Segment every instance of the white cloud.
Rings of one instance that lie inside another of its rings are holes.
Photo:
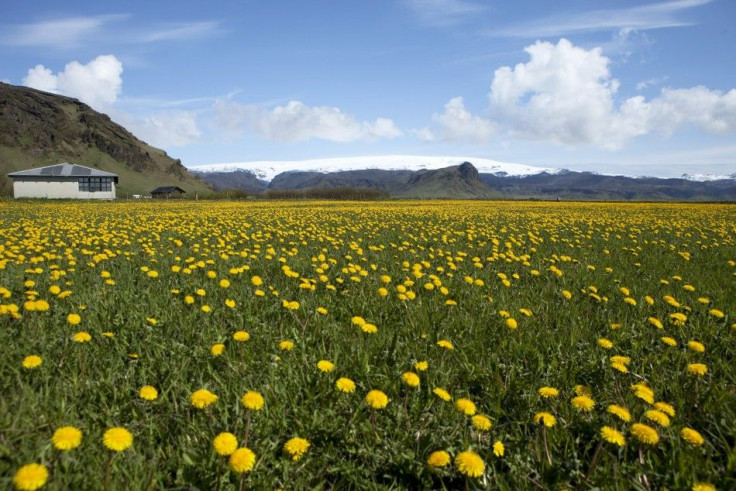
[[[187,111],[168,111],[159,113],[143,118],[136,118],[126,115],[121,115],[122,124],[140,139],[155,147],[169,147],[184,146],[199,141],[202,135],[198,127],[195,114]]]
[[[463,97],[455,97],[445,104],[443,114],[433,114],[432,120],[437,129],[423,128],[414,131],[415,135],[422,141],[434,141],[438,140],[475,143],[486,143],[496,131],[496,127],[493,122],[478,116],[472,115],[465,107]]]
[[[81,44],[82,38],[88,37],[97,33],[107,24],[114,21],[126,18],[128,15],[101,15],[99,16],[74,17],[24,24],[16,26],[8,26],[0,37],[2,44],[17,46],[43,46],[52,48],[77,46]]]
[[[682,11],[710,3],[715,0],[676,0],[618,9],[606,9],[577,13],[569,13],[547,17],[530,22],[506,28],[487,31],[490,36],[533,38],[558,36],[584,32],[619,30],[623,29],[644,30],[688,26],[691,22],[680,18],[678,14]]]
[[[480,5],[463,0],[405,0],[404,2],[414,13],[417,17],[420,23],[434,27],[445,27],[455,25],[486,9]]]
[[[23,84],[29,87],[76,98],[97,110],[103,110],[114,103],[121,91],[123,66],[120,61],[113,55],[101,55],[84,65],[76,61],[69,62],[63,71],[55,75],[51,70],[41,65],[37,65],[28,71],[27,75],[23,80]]]
[[[277,106],[270,110],[258,105],[243,105],[227,100],[219,100],[215,103],[216,121],[219,126],[227,130],[236,132],[246,128],[267,138],[287,142],[295,142],[316,138],[338,142],[365,141],[399,137],[403,134],[390,119],[378,118],[373,122],[355,120],[354,116],[342,112],[339,108],[324,106],[308,106],[298,101],[291,101],[283,106]]]
[[[147,33],[140,36],[137,41],[143,43],[165,41],[188,40],[197,37],[204,37],[216,33],[219,29],[219,23],[212,21],[199,22],[172,24],[162,26],[156,30]]]
[[[641,81],[636,84],[636,90],[644,90],[650,86],[659,85],[663,84],[669,78],[666,76],[662,77],[654,77]]]
[[[683,125],[693,125],[704,131],[715,133],[736,131],[736,88],[724,93],[703,87],[684,89],[663,89],[659,96],[648,101],[642,95],[627,99],[617,106],[614,98],[620,83],[611,76],[609,68],[610,60],[602,54],[600,48],[585,50],[562,38],[556,45],[539,41],[525,49],[531,59],[514,67],[502,67],[495,71],[489,95],[492,115],[513,135],[523,138],[550,141],[567,145],[590,144],[609,149],[616,149],[632,138],[654,132],[670,134]]]

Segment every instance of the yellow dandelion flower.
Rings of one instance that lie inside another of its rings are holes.
[[[497,440],[493,445],[492,449],[495,456],[500,458],[504,456],[505,452],[505,448],[503,443],[499,440]]]
[[[615,355],[610,358],[610,362],[616,363],[620,363],[624,365],[628,365],[631,361],[631,357],[619,355]]]
[[[533,419],[536,424],[540,424],[540,422],[546,426],[550,428],[556,425],[556,419],[551,413],[547,412],[539,412],[535,414]]]
[[[337,389],[344,393],[353,393],[355,390],[355,384],[350,378],[341,377],[336,381],[336,385]]]
[[[620,446],[624,446],[626,442],[624,435],[617,430],[611,427],[607,426],[603,426],[600,431],[601,437],[606,441],[614,444]]]
[[[610,322],[609,327],[611,330],[617,330],[621,328],[623,324],[619,323],[611,323]]]
[[[204,389],[200,389],[191,394],[190,398],[190,402],[192,406],[198,409],[202,409],[207,407],[214,403],[218,400],[218,396],[208,390]]]
[[[709,483],[704,483],[698,482],[693,485],[692,490],[693,491],[716,491],[716,487],[713,485]]]
[[[612,404],[607,407],[607,412],[614,415],[620,419],[625,422],[630,422],[631,418],[630,412],[624,407],[616,404]]]
[[[655,402],[654,406],[657,410],[661,411],[671,417],[675,416],[676,412],[673,406],[665,402]]]
[[[292,341],[288,340],[284,340],[279,343],[279,349],[283,351],[290,351],[294,348],[294,344]]]
[[[12,481],[18,490],[27,491],[33,491],[40,488],[45,485],[49,474],[47,469],[43,465],[36,463],[32,463],[23,466],[17,470]]]
[[[476,414],[471,417],[472,426],[476,429],[482,431],[489,431],[492,426],[492,422],[486,415]]]
[[[637,384],[632,384],[631,388],[634,392],[635,396],[643,400],[649,404],[654,404],[654,391],[642,382]]]
[[[605,349],[610,349],[613,347],[613,343],[609,340],[605,338],[599,338],[597,342],[598,346],[599,346]]]
[[[259,276],[256,275],[251,277],[251,282],[253,286],[259,286],[263,285],[263,282],[260,276]]]
[[[373,324],[369,323],[365,323],[360,326],[362,331],[371,334],[376,333],[378,329],[376,328],[378,327]]]
[[[410,387],[414,388],[419,387],[420,383],[420,378],[416,373],[412,372],[406,372],[401,375],[401,379],[404,384]]]
[[[709,314],[714,317],[719,319],[725,317],[725,314],[721,311],[717,309],[711,309],[710,311],[709,309]]]
[[[436,343],[439,347],[441,347],[450,350],[454,350],[454,347],[452,343],[448,340],[441,340]]]
[[[630,429],[631,434],[640,442],[649,445],[654,445],[658,443],[659,437],[656,430],[653,428],[644,424],[638,423],[634,423]]]
[[[232,337],[234,341],[240,342],[244,342],[249,340],[250,339],[250,335],[248,332],[244,331],[240,330],[242,331],[236,331],[233,335]]]
[[[325,373],[328,373],[334,370],[335,365],[331,362],[327,360],[322,360],[318,361],[317,366],[318,370]]]
[[[684,326],[684,325],[687,320],[687,316],[685,314],[681,313],[677,312],[679,313],[670,314],[669,317],[671,323],[676,326]]]
[[[211,346],[210,351],[213,356],[221,356],[225,349],[225,345],[220,343]]]
[[[328,310],[326,308],[322,307],[318,307],[315,311],[321,315],[326,315],[328,314]]]
[[[59,450],[66,451],[76,448],[81,444],[83,434],[82,431],[75,427],[71,426],[67,426],[56,429],[52,437],[53,446]]]
[[[646,411],[644,415],[646,419],[647,419],[661,426],[666,427],[670,426],[670,420],[668,416],[663,412],[656,409],[652,409]]]
[[[365,324],[366,324],[366,322],[364,318],[359,316],[353,316],[351,319],[351,323],[354,325],[361,326]]]
[[[701,434],[697,431],[691,428],[685,427],[680,432],[681,436],[685,441],[694,446],[700,446],[704,444],[704,439]]]
[[[707,365],[700,363],[692,363],[687,366],[687,371],[691,374],[697,376],[704,376],[708,370]]]
[[[465,398],[461,398],[456,401],[455,406],[458,411],[468,416],[474,415],[476,411],[476,407],[474,403],[469,399]]]
[[[81,323],[81,316],[78,314],[72,313],[67,316],[67,322],[71,325],[77,325]]]
[[[655,317],[649,317],[647,320],[648,322],[658,329],[663,329],[663,325],[661,321]]]
[[[264,405],[264,399],[262,395],[258,392],[254,391],[247,391],[241,398],[241,402],[243,406],[247,409],[252,410],[261,410]]]
[[[619,362],[611,361],[610,366],[614,369],[620,372],[624,373],[628,373],[628,367],[624,364]]]
[[[445,389],[441,388],[436,388],[432,390],[434,394],[441,399],[446,402],[448,402],[451,400],[451,396]]]
[[[386,394],[379,390],[372,390],[368,392],[365,398],[365,402],[373,409],[382,409],[386,407],[389,401],[389,400]]]
[[[255,454],[247,447],[242,447],[237,449],[230,455],[229,462],[230,468],[236,473],[242,474],[251,470],[255,464],[256,460]]]
[[[538,393],[541,397],[546,398],[554,398],[558,397],[559,393],[559,390],[553,387],[546,387],[546,386],[538,389]]]
[[[292,460],[297,461],[301,459],[311,445],[309,441],[303,438],[298,437],[294,437],[287,441],[284,445],[284,452],[288,454],[292,459]]]
[[[231,284],[229,280],[225,279],[221,279],[219,283],[219,286],[222,288],[229,288]]]
[[[156,388],[150,385],[146,385],[140,388],[139,394],[140,398],[150,401],[156,400],[158,397],[158,392]]]
[[[445,467],[450,463],[451,459],[449,453],[443,450],[439,450],[431,453],[427,460],[427,465],[431,467]]]
[[[587,396],[583,395],[582,396],[578,396],[572,399],[572,404],[578,411],[585,412],[589,412],[593,409],[595,405],[595,401],[591,398]]]
[[[673,347],[677,346],[677,342],[674,338],[670,337],[661,337],[660,340],[664,343],[668,345]]]
[[[37,355],[29,355],[24,358],[22,362],[22,366],[27,369],[33,369],[39,367],[43,363],[43,359]]]
[[[572,294],[570,291],[566,290],[562,290],[561,294],[566,300],[570,300],[572,298]]]
[[[428,362],[426,361],[418,361],[414,363],[414,368],[418,371],[426,371],[428,368]]]
[[[91,336],[88,332],[84,331],[81,331],[74,334],[73,339],[76,342],[81,343],[90,342],[91,340]]]
[[[213,447],[216,453],[221,456],[227,456],[231,455],[235,452],[238,447],[238,440],[236,436],[231,433],[227,432],[222,432],[215,437],[213,441]]]
[[[225,305],[229,308],[235,308],[236,304],[236,303],[234,300],[230,299],[226,299],[225,301]]]
[[[124,451],[132,445],[133,441],[133,435],[126,429],[122,427],[114,427],[114,428],[107,429],[103,435],[103,443],[106,448],[118,452]]]
[[[647,445],[656,445],[659,441],[659,436],[656,430],[650,426],[644,424],[638,423],[634,423],[631,427],[630,431],[633,436],[639,441]]]
[[[687,347],[691,350],[695,352],[701,353],[705,351],[705,348],[703,344],[697,341],[693,340],[692,340],[687,343]]]
[[[479,455],[471,451],[465,451],[458,454],[455,458],[455,465],[460,473],[466,476],[474,478],[480,477],[484,473],[485,467],[485,463]]]

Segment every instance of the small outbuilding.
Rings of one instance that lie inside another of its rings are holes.
[[[99,170],[76,164],[66,163],[61,163],[53,165],[15,172],[6,175],[13,180],[14,198],[74,199],[115,199],[118,176],[112,173]]]
[[[171,199],[182,198],[186,191],[176,186],[164,186],[154,189],[151,193],[152,198],[159,199]]]

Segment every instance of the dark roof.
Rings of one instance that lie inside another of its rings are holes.
[[[176,186],[164,186],[156,188],[152,192],[151,190],[151,194],[166,194],[174,192],[177,192],[186,193],[186,191]]]
[[[7,174],[10,178],[19,177],[108,177],[113,177],[117,183],[118,176],[112,173],[91,168],[76,164],[63,163],[20,171]]]

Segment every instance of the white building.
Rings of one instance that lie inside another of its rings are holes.
[[[11,173],[6,175],[13,180],[14,198],[82,199],[115,199],[118,176],[115,174],[75,164],[62,163],[58,164]]]

